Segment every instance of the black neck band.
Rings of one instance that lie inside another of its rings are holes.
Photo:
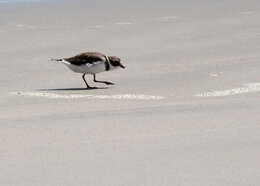
[[[105,66],[105,70],[108,71],[110,70],[110,66],[108,57],[106,55],[105,59],[106,57]]]

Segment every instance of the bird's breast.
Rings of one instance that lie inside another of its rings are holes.
[[[79,73],[85,73],[94,74],[99,73],[105,71],[105,66],[104,62],[101,61],[93,63],[88,63],[80,65],[76,65],[68,63],[63,63],[73,71]]]
[[[91,64],[86,64],[84,68],[86,71],[86,73],[97,73],[104,72],[105,70],[105,65],[103,61],[102,62],[98,62]]]

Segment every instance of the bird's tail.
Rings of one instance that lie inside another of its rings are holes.
[[[56,59],[52,58],[52,59],[49,60],[51,61],[62,62],[64,60],[62,59]]]

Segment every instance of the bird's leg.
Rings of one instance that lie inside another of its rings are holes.
[[[114,85],[114,83],[106,81],[100,81],[96,80],[96,76],[97,75],[93,74],[93,81],[99,83],[103,83],[107,85]]]
[[[88,85],[87,81],[85,79],[85,74],[86,76],[85,72],[82,76],[83,79],[88,89],[95,88],[97,87],[92,87]]]

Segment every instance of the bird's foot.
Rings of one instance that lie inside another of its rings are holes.
[[[87,89],[91,89],[89,90],[94,89],[98,89],[98,87],[92,87],[88,86],[88,87],[85,88]]]
[[[114,83],[110,82],[103,82],[107,85],[116,85]]]

